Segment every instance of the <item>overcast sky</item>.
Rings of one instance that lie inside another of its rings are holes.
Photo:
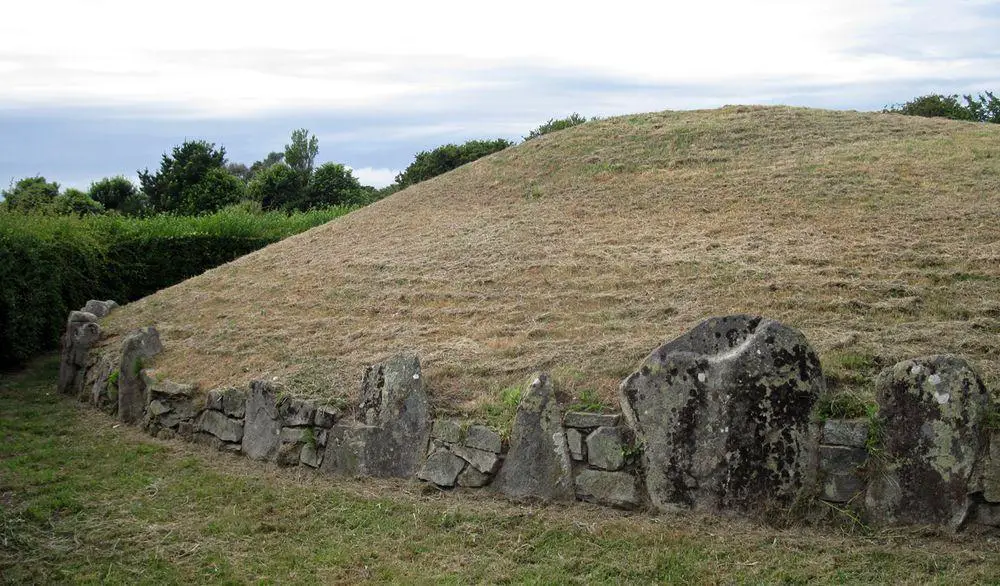
[[[174,0],[168,3],[112,0],[5,2],[0,10],[0,184],[37,173],[68,186],[86,188],[93,179],[158,166],[161,154],[187,139],[205,139],[225,146],[230,160],[248,163],[284,146],[292,129],[304,127],[319,135],[321,160],[347,163],[365,183],[383,186],[421,150],[474,138],[519,138],[547,119],[577,112],[588,116],[759,103],[871,110],[927,93],[964,93],[1000,89],[1000,1],[972,0],[717,1],[681,2],[555,2],[510,0],[500,3],[450,2],[350,2]]]

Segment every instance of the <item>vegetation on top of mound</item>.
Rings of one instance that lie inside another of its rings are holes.
[[[931,94],[918,97],[902,104],[898,104],[885,108],[884,112],[926,117],[941,117],[956,120],[972,121],[994,123],[1000,123],[1000,100],[991,92],[987,91],[976,96],[965,94],[960,102],[958,94],[951,95]]]

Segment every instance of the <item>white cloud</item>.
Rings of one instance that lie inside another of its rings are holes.
[[[392,184],[399,170],[384,168],[361,167],[363,168],[352,169],[354,176],[359,179],[362,185],[367,185],[381,188]]]
[[[795,0],[703,0],[697,3],[620,0],[614,4],[566,3],[508,0],[503,6],[452,1],[345,3],[175,0],[168,5],[120,0],[39,0],[6,5],[0,27],[0,104],[145,106],[204,116],[238,116],[293,110],[445,109],[467,95],[523,86],[523,100],[532,99],[533,80],[509,72],[547,70],[571,77],[672,85],[727,84],[733,87],[770,80],[807,84],[855,84],[973,76],[1000,69],[995,32],[998,22],[981,16],[983,8],[997,5],[981,1],[929,0],[918,3],[895,0],[845,0],[818,2]],[[25,23],[44,24],[45,35]]]

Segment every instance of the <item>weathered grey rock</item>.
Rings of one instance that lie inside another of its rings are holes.
[[[1000,528],[1000,504],[986,503],[979,503],[976,508],[976,512],[973,521],[977,524],[996,528]]]
[[[302,446],[300,456],[300,463],[313,468],[319,468],[322,462],[323,455],[318,446],[310,443],[307,443]]]
[[[123,342],[118,381],[118,416],[125,423],[134,424],[141,421],[147,402],[146,387],[140,375],[145,361],[159,353],[163,350],[158,331],[153,327],[147,327],[132,332],[126,336]]]
[[[641,503],[641,496],[636,477],[626,472],[617,472],[588,469],[584,469],[577,476],[575,480],[576,496],[582,500],[619,508],[632,509],[638,507]]]
[[[311,428],[293,427],[285,427],[281,429],[279,437],[282,443],[296,443],[301,444],[309,442],[315,442],[315,437]]]
[[[466,466],[466,461],[446,450],[438,450],[431,454],[417,474],[417,478],[444,487],[453,487],[459,475]]]
[[[171,440],[176,437],[176,433],[172,430],[163,428],[158,431],[156,435],[157,439],[164,440]]]
[[[315,435],[315,440],[316,444],[320,447],[324,447],[327,443],[328,433],[329,433],[327,429],[320,428],[314,431]]]
[[[458,477],[457,481],[459,486],[469,488],[480,488],[488,485],[493,476],[485,474],[477,470],[471,466],[467,466]]]
[[[201,415],[198,422],[198,429],[211,434],[227,442],[241,442],[244,434],[244,427],[242,422],[228,417],[219,411],[209,410],[204,410]]]
[[[572,459],[576,461],[582,461],[586,459],[586,446],[584,436],[580,430],[573,428],[567,428],[565,434],[566,432],[567,443]]]
[[[170,412],[171,408],[166,404],[159,400],[154,400],[150,402],[148,409],[150,414],[154,416],[154,417],[158,417]]]
[[[955,356],[939,355],[903,361],[883,371],[875,381],[879,407],[878,424],[882,430],[881,448],[883,456],[875,461],[878,465],[866,495],[866,505],[873,518],[884,523],[925,524],[946,524],[957,529],[965,523],[973,507],[969,495],[977,480],[974,475],[979,457],[987,447],[984,423],[990,408],[990,397],[977,373],[967,362]]]
[[[277,398],[274,388],[266,381],[258,380],[251,383],[246,402],[246,414],[244,424],[244,433],[242,441],[243,451],[249,459],[267,461],[276,458],[280,445],[280,435],[282,426],[276,404]]]
[[[315,405],[309,400],[287,396],[283,396],[278,400],[277,407],[279,415],[286,426],[303,426],[312,425],[316,409]]]
[[[113,385],[115,389],[111,389],[110,377],[115,368],[113,362],[106,357],[102,357],[98,364],[88,372],[88,378],[94,376],[90,388],[90,395],[89,399],[90,403],[98,407],[103,407],[112,403],[117,407],[117,382]],[[114,399],[110,398],[113,391]]]
[[[502,450],[502,438],[498,432],[488,427],[481,425],[471,425],[467,431],[464,445],[467,447],[491,452],[499,454]]]
[[[495,473],[500,464],[500,460],[497,454],[493,452],[480,450],[457,445],[451,445],[448,449],[453,453],[468,462],[471,466],[484,473],[490,474]]]
[[[1000,503],[1000,433],[994,432],[990,439],[988,452],[986,457],[983,462],[983,470],[979,483],[982,490],[984,499],[990,503]]]
[[[575,497],[571,469],[572,465],[562,422],[561,408],[555,396],[550,378],[545,374],[540,374],[530,385],[524,394],[518,407],[511,434],[509,452],[493,483],[503,495],[516,500],[571,500]]]
[[[599,427],[613,427],[619,425],[621,418],[621,414],[606,414],[587,412],[571,412],[566,413],[564,419],[564,425],[569,428],[586,429],[591,429]]]
[[[462,442],[463,431],[461,422],[453,419],[436,419],[433,423],[431,433],[431,437],[445,442],[457,444]]]
[[[200,445],[208,447],[215,450],[222,450],[225,443],[217,437],[207,432],[195,432],[192,437],[194,443]]]
[[[68,316],[66,329],[62,338],[62,343],[59,378],[58,379],[58,392],[75,396],[81,396],[84,390],[83,386],[84,376],[82,369],[87,365],[90,348],[99,340],[101,331],[100,326],[96,323],[97,319],[92,313],[74,311]]]
[[[239,419],[245,417],[246,401],[247,394],[245,390],[237,388],[227,388],[225,389],[214,389],[208,392],[206,399],[206,408],[221,412],[230,417]]]
[[[588,461],[591,466],[602,469],[612,471],[621,469],[624,464],[624,441],[621,428],[615,427],[600,427],[588,435],[586,440]]]
[[[314,422],[317,427],[329,429],[342,418],[342,411],[337,407],[330,405],[318,406],[314,416]]]
[[[827,501],[844,503],[852,500],[865,490],[866,484],[861,469],[869,458],[866,449],[847,446],[834,446],[824,445],[819,447],[819,466],[822,479],[822,498]]]
[[[822,444],[862,448],[866,447],[869,432],[870,422],[867,418],[858,418],[845,420],[830,419],[824,422],[822,433]]]
[[[378,445],[380,429],[376,427],[359,424],[336,424],[330,429],[320,470],[328,474],[335,474],[355,477],[371,475],[366,466],[368,459],[368,452],[375,449],[369,447]]]
[[[109,300],[105,301],[95,300],[88,300],[82,311],[90,313],[94,315],[98,318],[102,318],[106,316],[114,309],[118,307],[118,305],[115,301]]]
[[[150,399],[158,399],[170,401],[180,399],[188,399],[194,396],[196,390],[195,386],[190,384],[180,383],[150,375],[148,370],[143,370],[141,376],[147,388]]]
[[[275,458],[275,462],[280,466],[285,467],[297,466],[301,460],[301,453],[303,449],[303,444],[297,443],[281,443]]]
[[[802,333],[769,319],[746,315],[707,319],[685,335],[656,349],[620,387],[621,404],[625,418],[644,447],[647,490],[651,503],[661,509],[685,506],[708,510],[757,508],[767,501],[789,503],[815,468],[810,458],[809,417],[814,403],[825,387],[819,360]]]

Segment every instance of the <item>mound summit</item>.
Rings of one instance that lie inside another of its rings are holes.
[[[153,365],[169,379],[192,382],[204,390],[265,378],[289,383],[298,395],[354,400],[363,368],[404,349],[421,355],[433,404],[439,411],[471,415],[536,370],[551,371],[557,390],[577,398],[587,390],[611,406],[619,383],[652,349],[711,315],[749,313],[769,316],[800,329],[816,347],[835,388],[868,392],[866,381],[851,374],[923,354],[958,353],[977,363],[989,385],[1000,373],[1000,126],[880,114],[774,107],[727,107],[717,110],[630,115],[592,122],[527,142],[402,191],[389,198],[125,306],[107,318],[105,345],[117,347],[128,330],[155,324],[166,350]]]

